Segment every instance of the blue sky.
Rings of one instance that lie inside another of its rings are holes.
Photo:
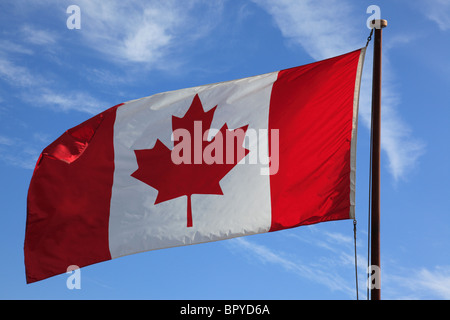
[[[0,212],[3,221],[0,225],[0,299],[356,299],[352,221],[330,222],[271,233],[211,243],[141,253],[86,267],[81,270],[81,290],[67,290],[65,274],[26,286],[23,258],[27,190],[37,158],[43,149],[65,131],[107,108],[119,103],[165,91],[251,76],[304,64],[354,50],[365,45],[369,30],[366,26],[368,5],[378,5],[389,26],[383,32],[383,55],[381,235],[382,299],[450,299],[450,207],[449,130],[450,110],[450,3],[445,0],[431,0],[426,2],[396,1],[331,1],[266,0],[120,1],[1,1],[0,8]],[[358,277],[360,299],[366,297],[368,178],[369,166],[369,129],[371,90],[372,43],[365,60],[361,92],[358,136],[356,198]],[[66,8],[74,3],[81,9],[81,29],[68,29]]]

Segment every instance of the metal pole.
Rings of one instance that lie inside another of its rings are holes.
[[[372,101],[372,127],[373,132],[372,149],[372,174],[371,229],[371,265],[374,272],[373,277],[374,281],[371,288],[371,300],[380,300],[381,296],[380,281],[380,236],[380,143],[381,121],[381,84],[382,62],[382,28],[387,26],[387,20],[375,20],[371,22],[374,24],[374,45],[373,68]]]

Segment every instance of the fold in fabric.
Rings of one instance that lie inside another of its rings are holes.
[[[69,164],[75,161],[81,156],[88,146],[94,135],[104,118],[104,114],[100,114],[68,130],[42,151],[42,155],[53,159],[60,160]]]

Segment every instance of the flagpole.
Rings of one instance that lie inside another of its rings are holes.
[[[374,277],[375,281],[372,285],[371,290],[371,300],[381,300],[381,295],[380,282],[381,278],[380,273],[380,188],[380,144],[381,122],[381,84],[382,62],[382,28],[387,27],[387,21],[381,19],[371,21],[374,26],[374,44],[373,67],[372,100],[372,128],[373,132],[372,145],[372,176],[371,227],[371,262],[372,270],[375,271]],[[374,269],[375,265],[378,268]]]

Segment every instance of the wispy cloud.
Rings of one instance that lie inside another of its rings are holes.
[[[284,36],[296,44],[300,44],[309,55],[317,60],[327,58],[353,50],[361,46],[361,41],[357,41],[357,37],[354,36],[354,31],[348,24],[351,19],[345,19],[351,15],[352,8],[347,2],[335,0],[317,1],[310,0],[302,1],[282,0],[278,1],[262,0],[251,0],[266,10],[273,18],[276,24]]]
[[[28,68],[17,64],[6,58],[0,56],[0,78],[6,81],[9,85],[22,90],[21,97],[24,101],[29,103],[34,106],[46,107],[56,111],[67,111],[71,110],[93,114],[99,113],[109,106],[109,104],[98,99],[85,92],[71,90],[68,93],[67,90],[56,92],[48,85],[52,82],[47,80],[44,76],[32,71]]]
[[[114,61],[122,63],[140,63],[147,67],[166,67],[163,62],[167,60],[173,50],[208,33],[217,21],[222,7],[222,1],[210,1],[198,0],[184,3],[181,7],[177,1],[129,1],[125,2],[116,0],[107,2],[82,0],[78,2],[83,14],[82,26],[80,32],[89,47],[99,51]]]
[[[276,239],[272,241],[270,246],[263,245],[256,240],[252,240],[248,237],[232,239],[224,243],[229,249],[249,258],[250,263],[259,262],[281,268],[297,277],[303,281],[309,281],[327,288],[331,291],[340,292],[352,300],[356,297],[356,290],[354,281],[355,269],[353,237],[336,232],[325,231],[314,226],[308,226],[300,233],[287,230],[282,232],[278,236],[289,238],[290,248],[295,247],[295,252],[288,252],[286,248],[280,250],[276,244]],[[410,299],[450,299],[450,266],[438,266],[429,268],[425,267],[407,269],[397,263],[385,260],[382,276],[382,298],[395,300]],[[367,258],[358,253],[358,285],[359,299],[366,299],[367,283]],[[358,252],[364,247],[365,243],[357,241],[357,248]]]
[[[315,59],[323,59],[350,51],[362,46],[363,44],[355,26],[351,25],[351,21],[360,21],[353,18],[355,14],[349,2],[344,1],[328,0],[319,2],[315,1],[302,1],[282,0],[278,1],[258,0],[252,0],[271,14],[276,24],[286,38],[303,47],[305,51]],[[389,163],[389,170],[396,181],[407,176],[410,169],[416,166],[418,160],[424,152],[425,144],[413,136],[413,131],[401,118],[396,111],[396,107],[400,104],[400,96],[393,86],[392,73],[385,65],[383,79],[382,142],[382,148],[386,153]],[[367,54],[365,63],[360,103],[360,115],[366,127],[370,127],[371,79],[368,74],[371,70],[370,53]],[[384,61],[388,61],[388,56],[384,53]]]
[[[2,80],[10,87],[17,89],[20,92],[16,95],[25,102],[33,106],[46,107],[55,111],[61,111],[66,112],[71,110],[93,114],[100,112],[111,105],[110,104],[95,98],[87,92],[74,89],[69,90],[65,89],[58,89],[64,81],[54,74],[50,74],[44,69],[39,68],[38,65],[29,66],[28,62],[36,53],[29,47],[38,46],[44,46],[48,49],[55,45],[58,37],[47,31],[42,30],[26,25],[19,30],[20,37],[14,42],[7,40],[1,40],[6,46],[0,54],[0,80]],[[39,59],[42,57],[36,57],[33,59]],[[50,63],[55,62],[52,58]]]
[[[142,62],[146,61],[151,63],[161,56],[172,38],[171,31],[177,22],[176,14],[167,9],[166,15],[162,14],[163,7],[157,8],[147,7],[136,2],[132,5],[128,2],[118,1],[81,1],[79,5],[83,13],[83,21],[81,34],[86,40],[89,46],[105,54],[109,57],[120,61],[133,62]]]
[[[17,26],[16,30],[8,33],[9,39],[0,40],[5,45],[0,51],[0,77],[11,86],[23,91],[19,96],[28,102],[34,99],[36,105],[62,111],[75,110],[92,114],[102,110],[111,104],[100,101],[97,94],[92,95],[80,87],[67,89],[71,84],[70,80],[61,78],[57,69],[64,66],[66,75],[70,73],[84,81],[94,82],[105,93],[104,87],[108,85],[117,85],[120,81],[128,83],[142,77],[151,69],[172,70],[187,62],[190,50],[185,48],[194,48],[198,40],[209,34],[220,21],[224,0],[211,1],[205,0],[192,0],[180,6],[179,1],[141,1],[133,0],[126,2],[117,0],[107,1],[97,1],[81,0],[76,3],[81,9],[81,29],[68,33],[77,40],[77,49],[101,61],[99,65],[91,66],[66,63],[64,51],[73,48],[73,43],[68,43],[64,20],[68,17],[65,12],[58,16],[62,27],[50,30],[27,23]],[[72,3],[68,1],[47,0],[43,2],[25,6],[16,5],[29,16],[34,15],[42,11],[59,12]],[[30,64],[30,56],[34,57],[35,63]],[[55,68],[43,68],[44,64]],[[46,55],[39,54],[45,49]],[[109,66],[104,62],[112,62]]]
[[[0,161],[12,166],[19,167],[25,169],[33,169],[38,158],[40,153],[39,149],[35,146],[36,141],[32,142],[28,142],[23,140],[19,138],[13,138],[5,136],[0,136]]]
[[[450,2],[446,0],[428,0],[423,7],[423,11],[428,19],[435,22],[442,31],[450,30]]]
[[[5,53],[24,54],[28,55],[32,55],[33,54],[33,50],[25,46],[8,40],[3,39],[1,40],[0,41],[0,52]]]
[[[415,276],[417,278],[412,282],[417,284],[416,290],[421,291],[433,292],[438,298],[449,300],[450,298],[450,267],[437,267],[432,270],[427,269],[423,268],[418,271]]]
[[[0,56],[0,78],[11,84],[15,86],[24,87],[33,86],[37,83],[43,84],[45,81],[43,77],[33,74],[27,67],[21,66],[13,62],[8,58]]]
[[[23,25],[20,31],[23,40],[28,43],[42,46],[43,45],[51,45],[55,43],[58,37],[55,33],[45,30],[39,29],[30,25]]]
[[[14,145],[14,140],[8,137],[2,136],[0,136],[0,147],[1,145],[5,146],[9,146]]]
[[[382,280],[386,299],[394,299],[401,300],[405,299],[410,300],[435,300],[437,299],[450,300],[450,266],[437,266],[432,268],[425,268],[425,267],[406,270],[402,269],[394,270],[390,269],[391,273],[386,275],[382,272]]]
[[[50,108],[56,111],[76,111],[83,112],[94,115],[106,109],[109,105],[105,102],[99,100],[85,92],[78,92],[76,91],[60,93],[55,92],[47,88],[43,88],[32,95],[24,95],[24,99],[31,103]]]
[[[397,102],[397,94],[390,89],[385,85],[383,89],[383,98],[384,102],[382,108],[382,123],[381,125],[382,135],[381,139],[382,147],[388,156],[389,164],[389,170],[396,181],[400,179],[406,178],[408,173],[417,166],[420,157],[425,153],[426,145],[423,141],[415,137],[411,128],[396,112],[396,107],[401,102]]]
[[[265,264],[271,264],[282,268],[286,271],[291,273],[303,280],[312,282],[326,287],[332,291],[340,291],[351,299],[356,297],[354,281],[350,282],[348,278],[340,276],[354,272],[354,259],[351,253],[351,239],[339,233],[321,233],[321,237],[317,234],[310,234],[310,236],[302,237],[290,232],[284,232],[283,235],[291,238],[291,242],[300,241],[308,243],[319,250],[325,250],[326,254],[313,257],[305,255],[301,258],[295,255],[275,249],[272,245],[270,247],[251,241],[247,238],[236,238],[226,242],[231,250],[243,250],[246,254],[251,255],[251,262],[255,257],[259,261]]]
[[[382,90],[381,134],[381,147],[388,159],[387,168],[393,178],[396,182],[402,179],[407,179],[409,173],[417,167],[421,156],[425,154],[426,150],[426,143],[421,139],[414,136],[413,128],[402,118],[398,111],[402,106],[401,94],[397,90],[398,78],[396,74],[392,71],[389,51],[395,47],[396,36],[390,41],[385,43],[383,51]],[[360,119],[366,128],[370,128],[371,122],[371,101],[372,79],[372,52],[368,52],[366,58],[362,80],[360,98]]]

